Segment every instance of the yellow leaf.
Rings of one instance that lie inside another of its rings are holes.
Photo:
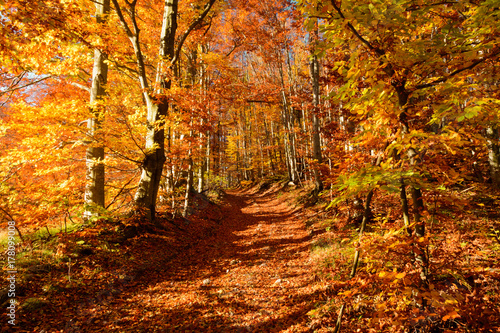
[[[308,316],[313,317],[317,316],[319,312],[319,309],[312,309],[314,310],[310,310],[307,314]]]
[[[450,299],[445,300],[445,304],[457,304],[458,302],[458,301],[452,298]]]

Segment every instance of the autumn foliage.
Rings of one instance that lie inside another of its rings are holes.
[[[303,212],[303,228],[310,228],[310,257],[315,261],[308,282],[314,297],[296,298],[307,305],[289,304],[300,320],[293,327],[293,315],[271,327],[272,319],[253,326],[262,331],[443,332],[493,332],[499,328],[500,164],[499,117],[500,103],[500,14],[497,1],[444,1],[334,0],[292,1],[136,0],[0,1],[0,223],[15,221],[19,233],[29,235],[58,228],[59,257],[76,250],[79,234],[68,233],[68,226],[81,227],[82,237],[100,251],[112,251],[106,244],[118,237],[115,250],[135,237],[152,237],[154,246],[170,244],[176,255],[163,257],[165,264],[183,252],[180,243],[204,240],[205,230],[230,234],[251,225],[243,225],[244,216],[238,215],[237,230],[225,221],[222,228],[211,214],[219,211],[214,202],[244,209],[246,201],[264,194],[275,200],[281,187],[293,192]],[[252,186],[255,192],[236,191],[224,200],[222,190]],[[34,250],[31,235],[19,248]],[[250,205],[249,216],[259,215],[258,209]],[[212,307],[223,306],[211,298]],[[266,214],[273,214],[266,200]]]

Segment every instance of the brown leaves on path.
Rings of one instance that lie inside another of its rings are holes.
[[[312,263],[309,259],[310,238],[299,210],[291,208],[282,195],[272,189],[260,194],[250,190],[228,191],[222,212],[224,216],[219,225],[195,244],[186,244],[185,249],[172,259],[162,260],[162,250],[157,250],[158,259],[163,265],[153,265],[139,275],[116,297],[94,314],[92,322],[80,327],[82,331],[103,332],[300,332],[309,332],[307,312],[311,310],[314,302],[323,292],[322,288],[313,281]],[[142,258],[151,261],[156,258]]]

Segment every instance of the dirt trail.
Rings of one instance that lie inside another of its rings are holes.
[[[277,192],[254,193],[242,191],[229,191],[225,198],[226,204],[223,209],[224,216],[218,227],[207,237],[171,260],[165,261],[163,266],[158,269],[149,269],[133,280],[130,286],[101,309],[102,313],[92,324],[96,333],[100,321],[102,331],[131,332],[309,332],[306,313],[311,309],[311,301],[322,291],[314,288],[312,269],[309,258],[310,246],[310,237],[298,210],[292,209]]]
[[[308,301],[315,295],[311,287],[311,267],[308,259],[310,238],[299,212],[294,210],[274,192],[259,194],[240,191],[229,191],[226,196],[227,205],[223,209],[224,217],[219,228],[209,237],[189,249],[184,255],[174,259],[160,276],[152,277],[158,282],[149,281],[149,287],[132,298],[120,301],[137,303],[129,308],[142,309],[136,316],[123,312],[123,322],[115,322],[118,330],[136,331],[147,328],[151,332],[307,332],[306,319],[306,313],[311,309]]]

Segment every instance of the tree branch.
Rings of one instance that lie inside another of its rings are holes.
[[[180,52],[185,41],[194,28],[204,19],[212,7],[216,0],[209,0],[209,1],[205,6],[204,11],[199,15],[197,19],[193,21],[181,37],[176,51],[175,54],[170,63],[170,68],[174,65],[177,60],[178,60]]]
[[[78,83],[74,82],[70,82],[70,85],[72,85],[76,87],[86,91],[90,93],[91,89],[88,87]]]
[[[31,82],[21,86],[16,86],[18,87],[14,86],[20,82],[15,83],[5,90],[3,90],[0,92],[0,96],[3,96],[4,94],[12,92],[26,88],[30,86],[41,82],[52,77],[53,76],[49,75],[47,76],[42,78]]]
[[[148,101],[150,97],[148,91],[149,86],[148,81],[146,74],[143,56],[140,46],[139,39],[139,33],[140,31],[137,24],[135,13],[135,8],[137,0],[130,1],[125,1],[129,7],[129,15],[132,21],[134,31],[132,31],[126,21],[122,11],[119,5],[117,0],[112,0],[113,4],[118,15],[120,21],[132,44],[136,58],[137,67],[139,79],[143,91],[144,98]]]
[[[130,178],[119,191],[115,197],[112,200],[106,207],[106,209],[110,209],[108,208],[115,203],[120,195],[123,193],[126,188],[135,178],[137,174],[137,172],[136,172],[133,177]]]
[[[379,56],[385,55],[385,51],[373,46],[370,42],[363,37],[349,21],[347,24],[348,27],[355,36],[372,51],[376,52]],[[335,1],[336,0],[330,0],[331,3],[339,15],[343,20],[347,20],[346,19],[339,6],[338,7]]]
[[[498,51],[494,53],[489,57],[486,57],[479,59],[476,60],[471,64],[463,68],[458,69],[449,74],[448,76],[440,78],[428,83],[424,84],[416,85],[415,90],[423,89],[435,86],[438,84],[446,82],[447,80],[460,73],[473,68],[485,61],[500,54],[500,51],[496,50]]]
[[[247,99],[246,102],[249,103],[256,103],[273,104],[279,104],[275,101],[271,101],[261,100],[255,100]]]
[[[112,0],[114,6],[118,16],[121,24],[127,34],[128,37],[131,38],[134,36],[131,30],[126,21],[120,6],[117,0]],[[128,1],[127,4],[129,4]]]

